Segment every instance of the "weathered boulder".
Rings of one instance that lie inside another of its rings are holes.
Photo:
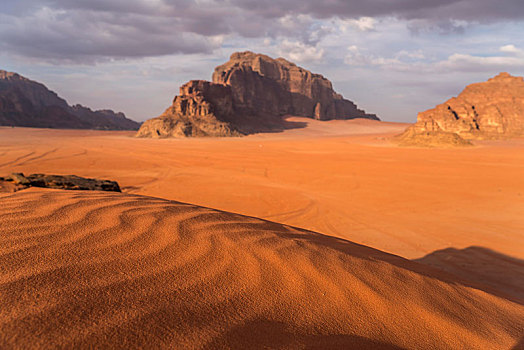
[[[117,192],[121,192],[121,190],[118,183],[114,181],[85,178],[74,175],[56,175],[34,174],[26,176],[22,173],[13,173],[5,177],[0,177],[0,182],[11,182],[14,186],[1,186],[5,188],[10,188],[13,190],[18,190],[30,187],[39,187],[59,189],[74,190],[110,191]]]
[[[24,185],[22,186],[30,185],[31,182],[25,177],[23,173],[13,173],[9,175],[8,180],[14,181],[13,182],[14,184],[19,185]]]
[[[524,136],[524,79],[520,77],[514,77],[507,73],[501,73],[485,82],[468,85],[459,95],[432,109],[419,113],[416,123],[404,132],[403,139],[409,141],[409,139],[425,133],[455,133],[463,139],[496,139],[520,136]]]
[[[125,117],[124,113],[116,113],[110,110],[104,110],[94,111],[81,105],[69,106],[66,101],[42,84],[28,79],[18,74],[0,70],[0,125],[11,126],[53,128],[127,130],[137,130],[140,124]]]
[[[169,137],[208,136],[236,136],[264,131],[282,130],[289,125],[281,118],[285,115],[290,115],[314,118],[321,120],[363,118],[379,120],[376,116],[367,114],[352,103],[333,91],[331,83],[320,75],[312,73],[281,58],[275,60],[267,56],[248,52],[232,54],[230,61],[216,68],[213,77],[213,82],[199,81],[191,81],[180,88],[180,95],[175,97],[173,103],[161,116],[146,121],[137,133],[137,137],[151,137],[156,138]]]

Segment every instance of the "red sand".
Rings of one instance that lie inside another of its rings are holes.
[[[152,199],[110,194],[33,190],[1,195],[0,220],[0,267],[3,272],[0,279],[1,341],[8,346],[27,346],[40,342],[73,347],[82,344],[158,345],[188,347],[261,346],[299,348],[307,344],[318,347],[377,347],[393,345],[410,348],[512,348],[523,334],[524,261],[524,140],[477,143],[477,147],[460,149],[396,148],[389,140],[406,125],[365,121],[310,122],[309,128],[231,139],[152,140],[131,138],[132,133],[0,128],[0,176],[11,172],[68,174],[117,180],[126,192],[164,198],[254,216],[328,234],[345,240],[299,231],[253,219]],[[345,239],[447,270],[455,275],[445,275],[417,264],[351,243]]]
[[[164,200],[130,195],[38,189],[30,189],[12,194],[2,194],[0,214],[0,348],[7,348],[244,348],[338,348],[485,349],[508,348],[516,343],[524,328],[524,306],[505,300],[466,286],[453,277],[404,259],[346,241],[261,220]]]
[[[284,133],[266,134],[234,139],[134,139],[129,132],[74,131],[12,128],[0,128],[0,176],[14,171],[71,174],[117,180],[126,192],[170,199],[268,219],[340,237],[409,258],[418,258],[437,250],[451,247],[461,249],[471,246],[482,246],[520,259],[524,256],[524,140],[485,142],[474,148],[454,149],[430,149],[393,147],[387,138],[401,131],[405,124],[364,121],[311,122],[310,128],[290,130]],[[359,135],[354,133],[373,131],[383,134]]]

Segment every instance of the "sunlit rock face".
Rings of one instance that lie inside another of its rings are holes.
[[[491,139],[524,136],[524,78],[516,77],[506,73],[501,73],[485,82],[473,84],[466,87],[458,96],[454,97],[432,109],[419,113],[416,124],[409,128],[406,133],[415,134],[433,132],[448,132],[455,133],[464,139]]]
[[[146,121],[138,131],[137,136],[142,137],[162,138],[169,137],[189,137],[212,136],[216,137],[229,136],[239,136],[241,135],[232,124],[235,122],[234,117],[232,94],[229,86],[198,80],[193,80],[180,87],[180,94],[174,98],[172,105],[160,116]]]
[[[357,108],[355,104],[334,92],[331,82],[320,75],[312,73],[282,58],[274,59],[267,56],[250,52],[233,53],[229,62],[216,68],[213,74],[213,82],[199,81],[191,81],[182,86],[172,105],[161,116],[145,121],[136,136],[159,138],[167,137],[236,136],[265,131],[274,131],[284,128],[284,123],[281,117],[287,115],[301,116],[322,120],[364,118],[378,120],[377,116],[368,114]]]

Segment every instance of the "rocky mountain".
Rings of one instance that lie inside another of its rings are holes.
[[[187,83],[180,87],[180,95],[175,97],[172,105],[159,117],[151,119],[145,122],[138,132],[137,136],[144,137],[179,137],[184,136],[188,137],[209,136],[238,136],[242,135],[232,126],[234,120],[233,103],[231,88],[226,85],[215,84],[205,81],[194,80]]]
[[[127,130],[135,130],[139,128],[140,124],[125,117],[124,113],[118,113],[108,110],[102,110],[94,111],[81,105],[69,106],[66,101],[42,84],[28,79],[15,73],[0,70],[0,126],[13,126],[55,128],[88,129]]]
[[[229,136],[235,136],[257,132],[281,130],[287,126],[281,116],[289,115],[313,118],[320,120],[364,118],[379,120],[375,115],[367,114],[350,101],[345,99],[334,91],[331,82],[319,74],[312,73],[282,58],[274,59],[267,56],[250,52],[242,52],[231,55],[230,61],[216,68],[213,74],[213,82],[199,81],[191,81],[180,88],[180,95],[175,97],[172,105],[160,116],[147,121],[142,126],[136,136],[143,137]]]
[[[213,83],[230,85],[233,92],[233,99],[237,108],[260,111],[267,114],[288,115],[310,117],[320,120],[341,119],[361,117],[373,119],[379,119],[374,115],[367,114],[363,111],[358,109],[354,103],[345,99],[334,91],[331,82],[321,75],[312,73],[282,58],[274,59],[267,56],[250,52],[242,52],[231,55],[230,61],[216,68],[213,74]]]
[[[454,133],[464,140],[481,139],[495,139],[519,136],[524,136],[524,78],[516,77],[506,73],[501,73],[485,82],[472,84],[466,87],[458,96],[454,97],[432,109],[419,113],[416,124],[407,129],[402,138],[408,143],[416,138],[422,143],[425,135],[434,139],[436,135],[443,133]]]

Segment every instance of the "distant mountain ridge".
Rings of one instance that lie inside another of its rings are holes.
[[[99,110],[95,111],[81,105],[69,106],[66,100],[59,97],[57,93],[48,89],[45,85],[31,80],[16,73],[0,70],[0,125],[5,126],[37,127],[44,128],[88,129],[111,130],[136,130],[140,127],[140,123],[130,120],[122,112],[116,113],[110,110]]]
[[[260,132],[272,132],[282,130],[288,127],[282,116],[289,115],[312,118],[320,120],[366,118],[379,121],[376,115],[367,113],[357,108],[355,104],[334,91],[331,82],[319,74],[315,74],[282,58],[274,59],[268,56],[247,51],[232,54],[229,61],[215,69],[212,82],[197,80],[193,80],[183,85],[169,108],[160,116],[144,122],[136,136],[158,138],[167,137],[238,136]]]

